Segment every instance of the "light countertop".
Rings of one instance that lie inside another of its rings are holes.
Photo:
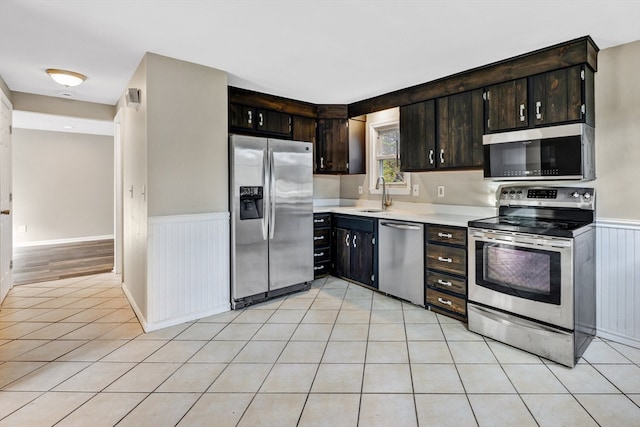
[[[444,225],[467,227],[469,221],[482,218],[497,216],[497,208],[455,205],[445,205],[414,203],[395,203],[386,210],[381,211],[379,202],[374,205],[368,202],[354,206],[349,206],[349,202],[332,200],[333,204],[325,204],[321,201],[314,201],[314,213],[333,213],[344,214],[374,218]]]

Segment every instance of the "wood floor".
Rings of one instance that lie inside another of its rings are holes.
[[[114,264],[114,239],[96,241],[29,247],[14,248],[13,257],[14,262],[13,273],[13,283],[16,285],[61,279],[71,277],[108,272],[112,271]]]

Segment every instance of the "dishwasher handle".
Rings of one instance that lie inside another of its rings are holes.
[[[388,222],[380,222],[380,225],[398,229],[407,230],[413,230],[420,231],[422,228],[416,225],[412,225],[400,223]]]

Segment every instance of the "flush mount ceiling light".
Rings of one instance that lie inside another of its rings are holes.
[[[77,86],[78,85],[85,81],[87,77],[84,75],[76,72],[64,70],[56,69],[47,69],[46,71],[54,81],[64,86],[69,87]]]

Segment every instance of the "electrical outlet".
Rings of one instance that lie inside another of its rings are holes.
[[[418,184],[414,184],[412,188],[412,192],[413,196],[419,196],[419,186]]]
[[[358,194],[362,195],[363,193],[363,186],[358,186]]]
[[[438,197],[444,197],[445,193],[445,187],[443,186],[438,186],[437,189],[437,193]]]

